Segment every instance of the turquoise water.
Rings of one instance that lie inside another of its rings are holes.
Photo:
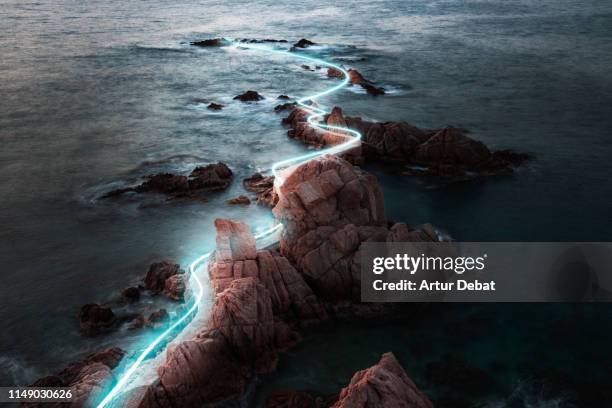
[[[531,153],[537,158],[512,177],[443,186],[394,174],[368,165],[384,185],[388,217],[415,224],[430,221],[459,240],[609,241],[612,222],[609,210],[612,145],[610,141],[612,5],[608,2],[536,1],[378,1],[303,2],[283,5],[268,1],[224,2],[153,1],[146,4],[121,0],[95,4],[72,1],[4,2],[0,12],[0,94],[0,172],[0,257],[3,266],[0,317],[6,328],[0,335],[0,384],[27,383],[87,351],[115,342],[128,347],[139,342],[138,335],[120,335],[91,340],[81,339],[74,315],[81,304],[109,299],[144,275],[149,263],[167,257],[185,264],[213,246],[212,219],[221,216],[245,220],[256,229],[268,224],[270,212],[258,207],[228,207],[222,202],[243,192],[239,180],[278,159],[306,151],[305,147],[288,140],[272,108],[279,93],[300,96],[329,86],[322,75],[303,71],[297,62],[258,53],[195,49],[187,44],[192,39],[216,36],[297,39],[305,37],[326,45],[311,51],[354,67],[391,92],[383,98],[372,98],[353,88],[323,101],[342,106],[347,114],[378,120],[406,120],[423,128],[452,124],[470,129],[473,136],[496,148],[510,148]],[[101,193],[156,171],[190,171],[194,166],[222,160],[237,174],[233,186],[202,204],[167,204],[158,198],[105,202],[98,199]],[[372,363],[355,357],[361,353],[372,357],[366,340],[339,364],[346,382],[350,372]],[[255,106],[232,102],[231,97],[253,88],[268,98]],[[508,348],[499,329],[482,333],[489,353]],[[412,333],[409,325],[389,325],[371,331],[378,340],[405,327],[405,337]],[[525,324],[516,329],[535,350],[547,349]],[[567,368],[580,359],[573,351],[591,342],[565,343]],[[229,105],[218,114],[206,110],[200,98]],[[523,308],[504,308],[510,319],[523,316]],[[606,313],[596,312],[601,328],[610,322]],[[557,320],[565,313],[552,308],[546,311]],[[328,340],[341,342],[344,332],[339,330]],[[543,319],[538,332],[553,332]],[[327,378],[325,366],[312,377]],[[393,341],[376,349],[397,349]],[[412,361],[408,353],[401,360]]]

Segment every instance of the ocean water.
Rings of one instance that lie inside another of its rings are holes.
[[[86,352],[111,343],[134,348],[143,334],[130,332],[86,340],[79,333],[75,315],[81,304],[111,300],[125,287],[138,282],[152,261],[171,258],[184,265],[214,245],[213,219],[220,216],[247,221],[256,230],[271,222],[269,210],[257,206],[231,207],[223,202],[242,193],[241,179],[283,157],[299,154],[308,148],[289,140],[272,109],[279,94],[299,96],[327,88],[331,82],[320,73],[301,70],[299,61],[258,52],[227,49],[199,49],[188,46],[190,40],[213,37],[298,39],[305,37],[323,45],[309,52],[359,69],[367,77],[391,91],[385,97],[373,98],[357,89],[347,89],[322,101],[326,106],[341,105],[347,114],[375,120],[405,120],[420,127],[461,126],[493,148],[508,148],[533,154],[535,159],[512,176],[447,185],[406,177],[369,164],[384,186],[388,217],[413,224],[430,222],[457,239],[477,241],[610,241],[612,222],[610,211],[612,158],[612,74],[612,4],[607,1],[357,1],[280,3],[269,1],[113,1],[3,1],[0,10],[0,174],[0,259],[2,263],[0,357],[0,385],[25,384]],[[141,176],[160,171],[188,172],[195,166],[220,161],[229,164],[236,176],[229,190],[211,195],[208,203],[167,203],[159,197],[107,201],[98,199],[104,192],[136,181]],[[336,389],[367,362],[357,357],[376,341],[375,351],[396,351],[410,367],[410,352],[400,353],[398,339],[411,334],[410,323],[366,329],[338,329],[326,334],[329,347],[339,347],[354,334],[366,339],[334,359],[342,374]],[[555,330],[540,318],[536,333],[521,307],[502,309],[518,335],[533,350],[550,350],[539,338]],[[574,312],[599,336],[609,340],[610,317],[606,306]],[[480,333],[487,348],[478,359],[497,353],[508,361],[506,335],[498,329]],[[581,358],[575,351],[590,344],[590,338],[568,340],[559,335],[558,348],[567,369]],[[291,385],[325,390],[329,367],[314,368],[310,380],[294,376]],[[267,97],[258,104],[237,103],[231,97],[253,88]],[[564,308],[547,308],[550,322],[564,318]],[[423,337],[439,331],[444,321],[421,327]],[[228,105],[221,113],[207,111],[205,100]],[[297,357],[293,370],[305,372],[309,360]],[[301,349],[325,354],[307,338]],[[512,387],[503,387],[490,401],[507,396]],[[493,307],[478,311],[484,316],[502,312]],[[269,380],[268,388],[282,384],[283,378]]]

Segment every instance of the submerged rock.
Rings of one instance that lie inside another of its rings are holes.
[[[138,301],[140,298],[140,290],[136,287],[128,287],[122,291],[121,296],[122,300],[127,303],[132,303]]]
[[[348,72],[349,79],[352,84],[360,86],[365,89],[368,94],[375,95],[381,95],[385,94],[384,89],[379,87],[374,86],[373,83],[363,77],[363,75],[358,71],[353,69],[349,69]]]
[[[275,106],[274,109],[275,112],[278,113],[289,110],[293,110],[298,105],[294,102],[290,102],[288,103],[280,104]]]
[[[146,320],[146,324],[151,327],[156,328],[160,327],[164,325],[168,322],[170,318],[168,312],[163,308],[162,308],[150,314]]]
[[[223,38],[214,38],[212,39],[207,39],[195,41],[191,42],[190,44],[195,46],[202,47],[218,47],[227,45],[231,42]]]
[[[315,45],[317,44],[304,38],[302,38],[297,42],[293,44],[293,47],[298,48],[307,48],[313,45]]]
[[[376,408],[380,407],[433,408],[432,402],[421,392],[407,375],[392,353],[385,353],[377,364],[365,370],[357,372],[352,378],[349,385],[341,391],[338,401],[334,404],[332,408]]]
[[[222,109],[224,106],[225,105],[214,103],[215,102],[211,103],[206,107],[210,110],[214,110],[218,111]]]
[[[233,99],[235,100],[239,100],[244,102],[255,101],[259,101],[264,99],[264,97],[257,92],[255,91],[249,90],[244,93],[240,95],[235,96]]]
[[[78,314],[78,318],[81,332],[87,335],[94,335],[109,331],[113,329],[118,325],[119,321],[111,308],[101,306],[98,304],[87,304],[82,306]]]
[[[282,94],[284,95],[279,95],[277,98],[277,99],[282,100],[286,100],[290,99],[290,97],[286,95]]]

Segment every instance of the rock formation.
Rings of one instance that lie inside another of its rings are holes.
[[[195,46],[202,47],[218,47],[222,46],[229,45],[229,41],[223,38],[214,38],[212,39],[207,39],[191,42],[190,44]]]
[[[201,199],[205,200],[204,193],[214,191],[223,190],[229,186],[233,178],[233,174],[229,167],[223,163],[218,163],[197,167],[191,172],[189,176],[166,173],[155,174],[147,177],[146,181],[135,187],[131,187],[113,190],[105,194],[103,198],[109,198],[116,197],[128,192],[143,193],[159,193],[167,195],[169,199]]]
[[[365,78],[360,72],[354,69],[349,69],[347,72],[351,84],[360,86],[365,89],[368,94],[375,95],[381,95],[385,94],[384,88],[377,87],[370,81]],[[327,76],[330,78],[344,79],[344,74],[340,70],[333,68],[328,68],[327,72]]]
[[[315,45],[317,44],[304,38],[302,38],[297,42],[293,44],[293,47],[296,48],[307,48],[313,45]]]
[[[412,166],[407,174],[431,175],[453,179],[458,179],[480,175],[511,174],[514,167],[529,159],[528,155],[507,150],[492,151],[482,143],[466,136],[463,129],[449,127],[438,130],[424,130],[404,122],[386,122],[378,123],[365,121],[360,118],[344,116],[340,107],[334,107],[324,120],[324,124],[350,128],[358,131],[362,134],[361,149],[351,149],[346,158],[353,162],[359,162],[358,156],[371,160],[393,161]],[[335,145],[346,141],[347,137],[336,131],[332,132],[318,130],[307,124],[306,119],[309,113],[303,109],[297,107],[282,122],[290,127],[288,135],[309,144],[320,146]]]
[[[215,111],[221,110],[224,106],[225,105],[219,104],[212,102],[206,107],[210,110],[217,110]]]
[[[256,197],[257,203],[271,207],[277,204],[278,198],[273,188],[274,182],[274,176],[264,176],[260,173],[256,173],[248,178],[244,179],[243,184],[244,187],[247,191],[255,193]]]
[[[385,353],[377,364],[365,370],[357,372],[351,380],[349,385],[341,391],[339,399],[331,408],[376,408],[383,407],[406,408],[433,408],[431,401],[423,394],[419,390],[405,372],[392,353]]]
[[[317,294],[330,302],[345,299],[360,302],[360,244],[366,241],[438,241],[437,235],[429,225],[421,230],[412,230],[402,222],[389,226],[385,217],[382,191],[375,177],[356,168],[346,161],[336,156],[324,156],[304,164],[288,175],[278,191],[279,201],[273,210],[274,215],[285,225],[280,243],[280,251],[301,272]]]
[[[155,293],[159,293],[163,291],[166,285],[166,281],[173,276],[179,274],[184,274],[184,270],[180,269],[180,265],[167,261],[162,261],[151,264],[143,282],[145,288]]]
[[[262,100],[265,98],[257,92],[255,91],[249,90],[244,93],[240,95],[235,96],[233,99],[235,100],[239,100],[244,102],[257,101]]]
[[[242,195],[228,200],[227,199],[226,203],[232,205],[249,205],[251,201],[250,200],[247,196]]]
[[[183,301],[185,296],[186,288],[186,278],[184,274],[176,274],[169,277],[165,280],[164,287],[164,294],[169,298],[173,300],[179,301]]]
[[[112,347],[89,355],[80,361],[70,364],[57,374],[48,376],[40,379],[31,385],[31,387],[71,387],[73,394],[73,398],[70,404],[71,407],[78,408],[85,406],[88,401],[92,401],[99,398],[101,395],[115,380],[112,374],[111,370],[117,366],[125,353],[117,347]],[[54,407],[58,408],[66,405],[60,402],[55,403],[27,403],[22,405],[26,407]]]
[[[94,335],[107,332],[117,327],[119,320],[112,310],[111,308],[101,306],[98,304],[87,304],[82,306],[77,316],[79,321],[81,333],[82,332],[87,335]]]

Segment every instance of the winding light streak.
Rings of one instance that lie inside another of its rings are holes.
[[[316,58],[293,52],[240,43],[235,47],[257,50],[285,55],[308,61],[340,71],[344,77],[341,83],[316,94],[310,95],[297,100],[297,104],[304,110],[310,113],[306,121],[312,127],[328,131],[336,130],[342,132],[336,134],[350,139],[343,143],[324,149],[280,161],[272,164],[271,171],[275,178],[275,186],[281,186],[284,180],[278,171],[312,160],[326,154],[338,154],[358,145],[362,134],[352,129],[319,123],[318,120],[323,118],[327,111],[307,103],[316,99],[333,93],[348,85],[349,81],[348,72],[338,65]],[[106,396],[96,407],[103,408],[110,404],[119,394],[127,383],[141,366],[144,360],[149,357],[156,347],[169,338],[171,334],[193,314],[197,311],[198,306],[202,300],[204,292],[203,285],[196,272],[207,263],[213,252],[209,252],[202,255],[190,264],[189,269],[190,278],[195,282],[197,289],[193,304],[187,311],[167,329],[153,340],[140,354]],[[258,242],[282,229],[282,224],[278,224],[254,236],[255,240]]]

